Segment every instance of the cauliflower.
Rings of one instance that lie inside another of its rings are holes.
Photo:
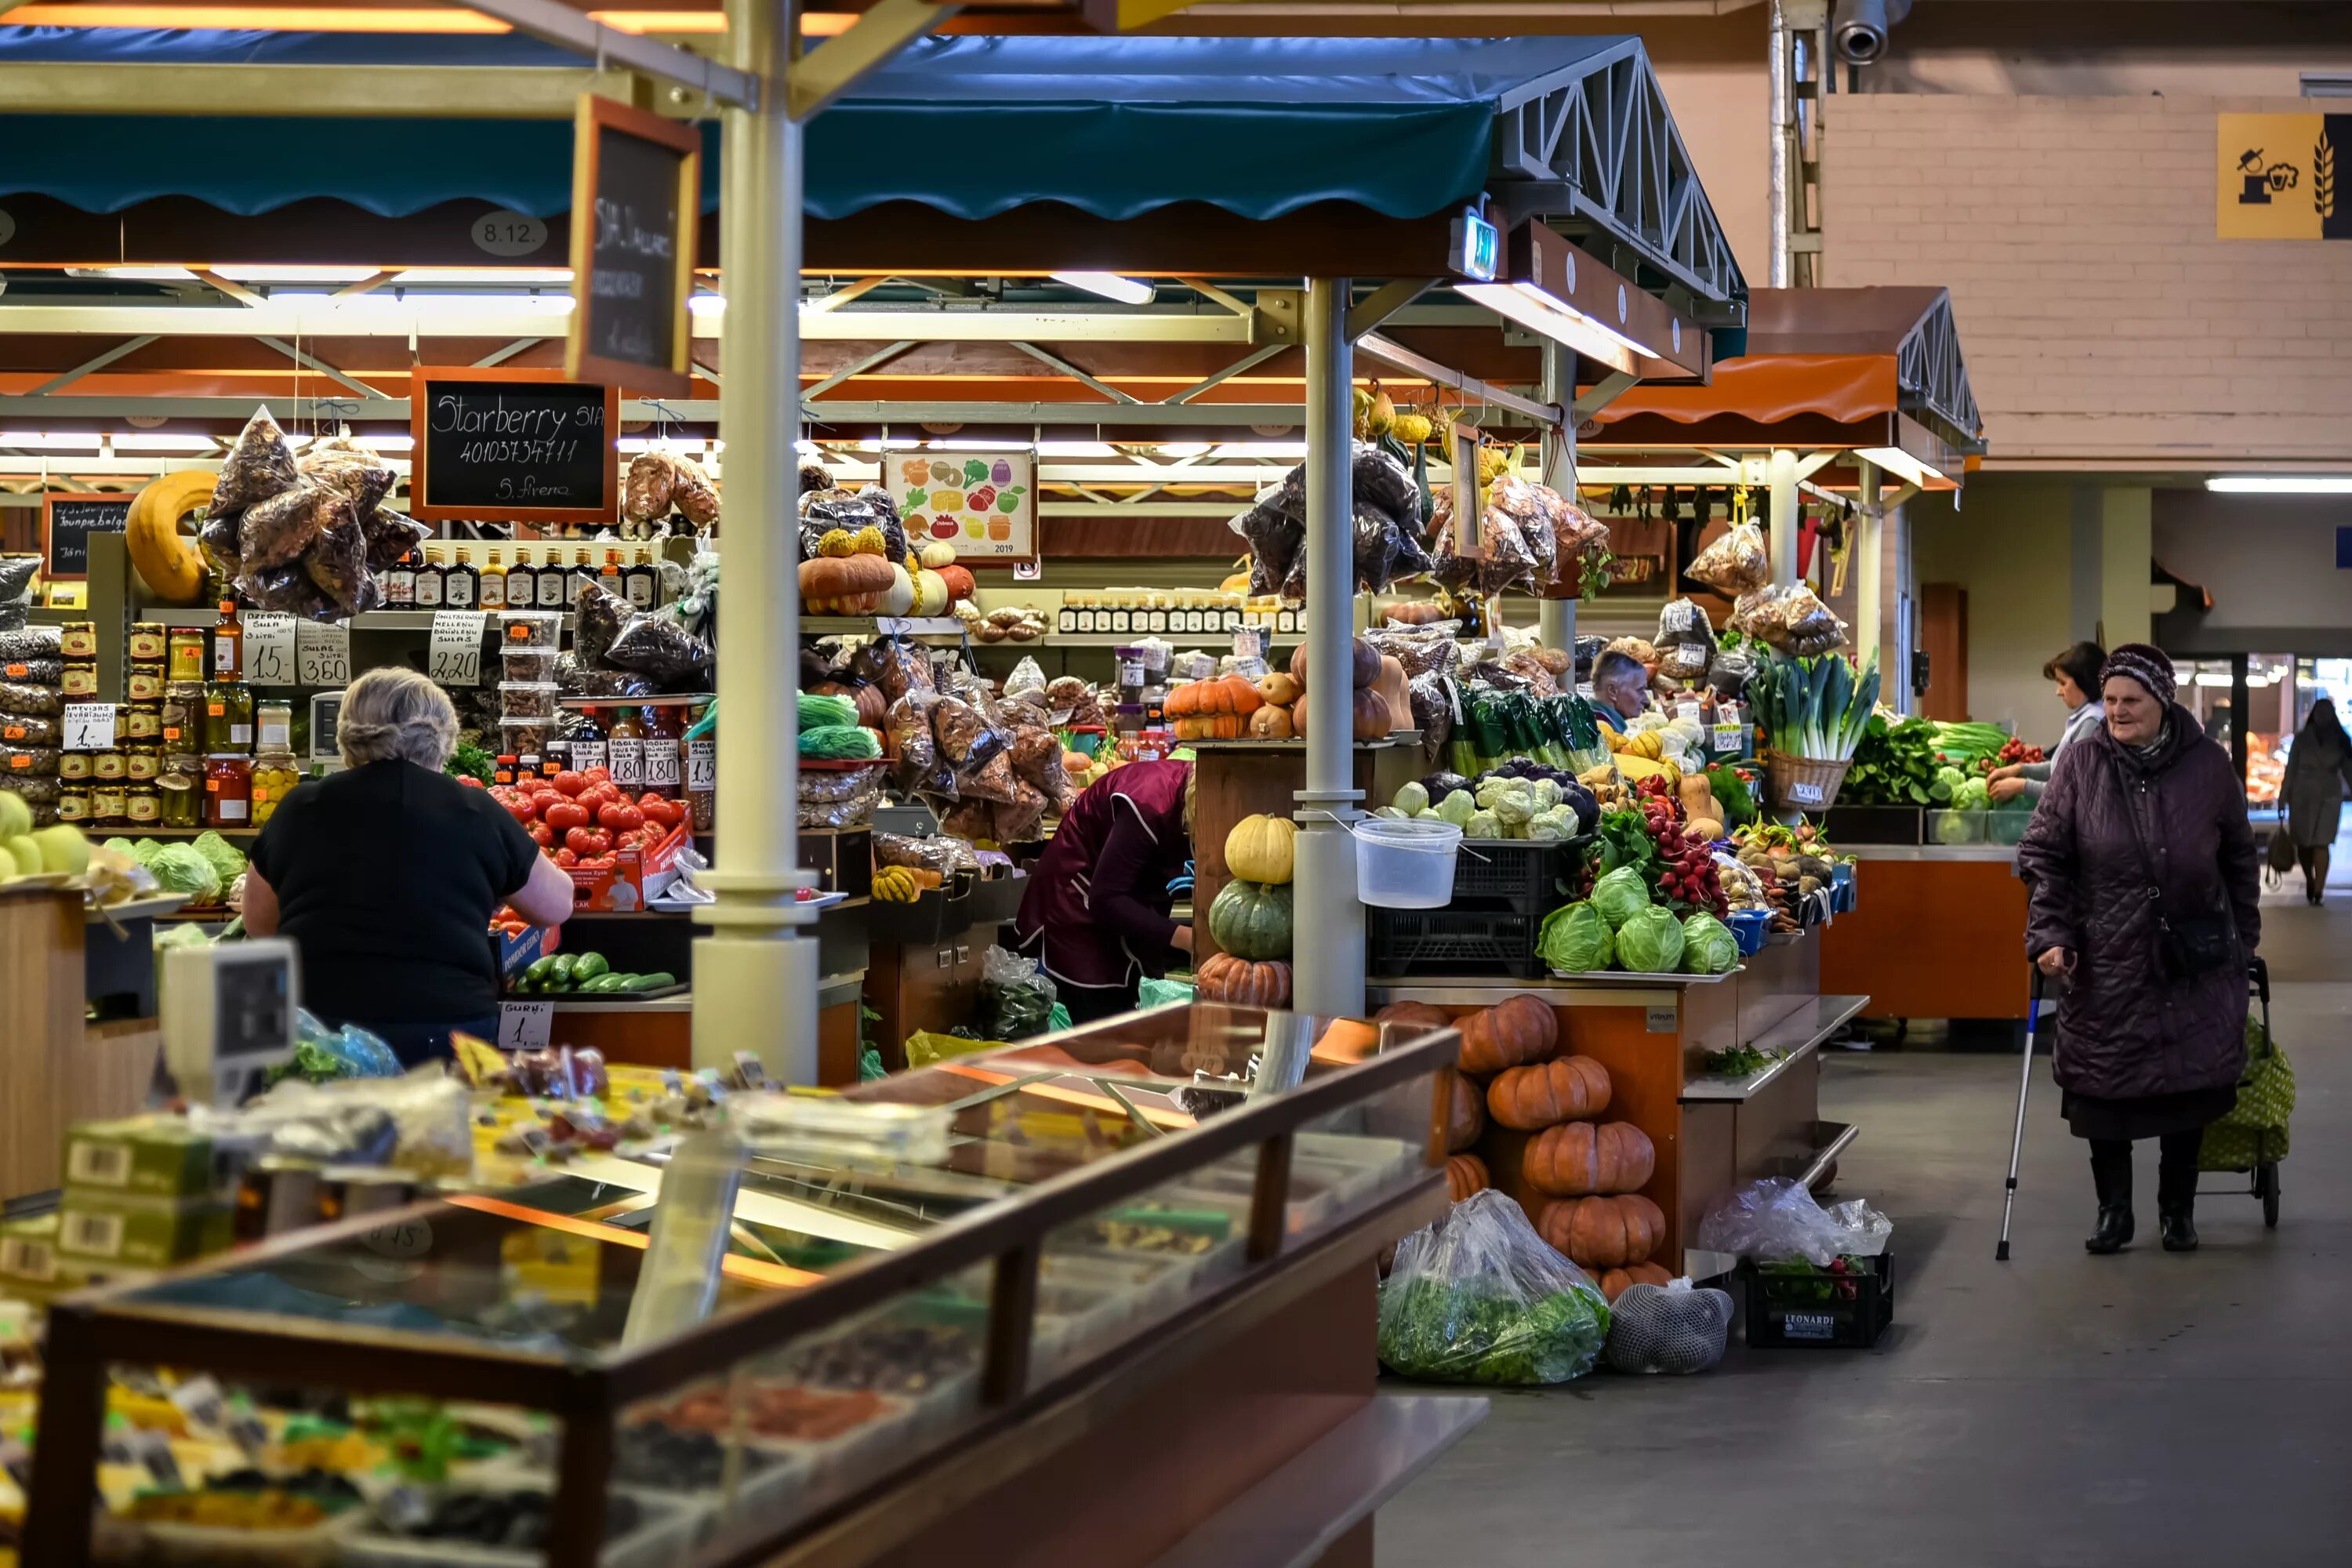
[[[1496,814],[1490,811],[1474,812],[1464,826],[1464,836],[1468,838],[1494,839],[1503,837],[1500,823]]]
[[[1496,799],[1491,809],[1494,816],[1505,828],[1525,826],[1535,815],[1532,792],[1518,792],[1506,791]]]

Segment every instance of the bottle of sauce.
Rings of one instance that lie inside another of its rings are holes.
[[[206,752],[215,755],[249,756],[253,746],[255,713],[253,691],[240,680],[215,680],[205,689],[204,738]]]
[[[442,592],[445,605],[452,609],[473,609],[478,607],[482,574],[452,545],[448,547],[450,558],[444,569]]]
[[[645,728],[633,709],[624,707],[614,710],[605,728],[610,770],[614,784],[633,800],[646,789]]]
[[[545,610],[566,610],[570,608],[571,574],[562,561],[560,549],[551,546],[544,552],[543,562],[536,573],[536,607]]]
[[[215,680],[233,681],[241,679],[243,665],[242,653],[242,628],[234,600],[224,598],[218,604],[219,617],[213,633],[212,654],[212,676]]]
[[[597,569],[588,550],[583,547],[574,550],[571,580],[567,583],[564,602],[562,607],[567,610],[574,610],[587,585],[599,581]]]
[[[478,590],[479,607],[487,611],[503,609],[506,604],[506,575],[499,549],[492,549],[488,553],[488,566],[481,571]]]
[[[416,575],[412,552],[398,559],[384,575],[383,584],[384,605],[389,608],[409,608],[415,605]]]
[[[414,605],[417,609],[436,609],[445,604],[445,571],[438,563],[433,544],[424,546],[421,563],[415,571],[413,592]]]
[[[717,745],[715,703],[688,728],[684,744],[684,788],[694,830],[702,833],[711,832],[715,823],[716,751]]]
[[[598,584],[606,592],[617,597],[625,597],[619,560],[619,552],[608,549],[597,578]]]
[[[583,773],[592,767],[609,767],[609,752],[605,731],[593,709],[583,708],[572,711],[562,732],[562,741],[568,767]]]
[[[648,705],[643,710],[644,741],[644,790],[674,799],[679,795],[682,783],[682,744],[684,731],[681,708],[673,704]]]
[[[252,762],[244,755],[215,755],[207,759],[205,785],[205,826],[215,828],[240,828],[251,826],[252,802]]]
[[[659,576],[658,568],[641,549],[636,559],[622,572],[624,595],[629,603],[641,611],[654,608],[658,593]]]

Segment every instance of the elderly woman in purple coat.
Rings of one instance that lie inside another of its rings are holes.
[[[1041,962],[1075,1024],[1083,1024],[1136,1007],[1140,978],[1163,976],[1172,960],[1192,952],[1192,930],[1172,921],[1171,886],[1192,858],[1190,793],[1193,765],[1187,762],[1138,762],[1114,770],[1083,791],[1064,817],[1034,871],[1015,922],[1018,949]]]
[[[2053,1066],[2071,1131],[2089,1142],[2099,1214],[2086,1249],[2097,1255],[2121,1250],[2133,1237],[2131,1142],[2154,1137],[2160,1142],[2158,1203],[2163,1247],[2186,1252],[2199,1245],[2192,1215],[2202,1129],[2231,1109],[2245,1055],[2249,963],[2259,940],[2258,861],[2241,784],[2227,755],[2175,696],[2170,658],[2147,644],[2116,647],[2100,671],[2105,721],[2088,740],[2064,749],[2018,850],[2018,866],[2031,887],[2026,951],[2045,975],[2071,980],[2058,1005]]]

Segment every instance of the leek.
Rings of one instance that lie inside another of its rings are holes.
[[[1862,738],[1875,704],[1880,680],[1874,649],[1859,673],[1845,657],[1834,654],[1803,658],[1776,655],[1766,662],[1750,683],[1749,691],[1770,747],[1786,755],[1824,761],[1849,759]]]

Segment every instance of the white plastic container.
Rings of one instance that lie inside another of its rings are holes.
[[[1456,858],[1462,839],[1462,828],[1443,819],[1369,817],[1353,824],[1360,900],[1365,905],[1391,909],[1430,909],[1444,907],[1451,901]]]

